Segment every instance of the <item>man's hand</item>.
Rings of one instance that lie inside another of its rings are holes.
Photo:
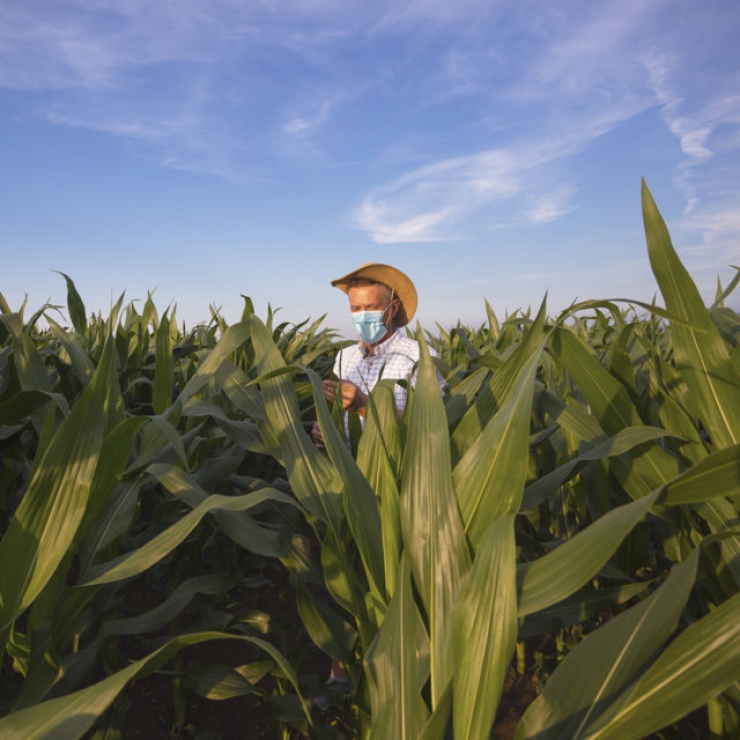
[[[318,421],[317,421],[312,424],[311,437],[312,441],[316,448],[320,450],[324,450],[325,448],[323,437]]]
[[[342,408],[345,410],[350,410],[364,416],[367,399],[367,395],[362,392],[358,386],[349,381],[323,380],[324,397],[330,401],[336,401],[337,389],[341,386],[341,396]]]

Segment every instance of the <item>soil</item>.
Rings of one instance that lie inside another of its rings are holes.
[[[153,675],[136,684],[131,694],[132,708],[128,713],[123,740],[281,740],[282,736],[274,719],[272,707],[268,701],[252,695],[219,702],[206,700],[189,692],[187,712],[188,724],[180,733],[173,733],[172,684],[169,676]],[[492,740],[513,740],[519,719],[536,695],[536,682],[532,676],[518,676],[513,670],[506,683],[496,721],[491,736]],[[705,718],[700,710],[682,721],[680,732],[681,740],[710,740]],[[656,733],[645,740],[662,740]]]

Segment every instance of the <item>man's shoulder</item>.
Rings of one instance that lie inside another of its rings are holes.
[[[398,349],[402,350],[411,357],[418,361],[420,358],[421,353],[418,341],[414,338],[409,337],[399,332],[396,341],[398,344],[396,345]],[[434,357],[439,357],[438,353],[429,345],[429,352]]]
[[[418,343],[415,339],[409,337],[403,334],[401,330],[397,330],[388,348],[388,352],[401,353],[418,360],[420,355],[420,351]]]

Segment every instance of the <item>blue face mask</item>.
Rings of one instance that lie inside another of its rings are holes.
[[[361,311],[352,313],[355,330],[360,340],[369,345],[375,344],[383,337],[386,332],[386,328],[383,319],[385,313],[392,305],[391,303],[385,310],[371,311]]]

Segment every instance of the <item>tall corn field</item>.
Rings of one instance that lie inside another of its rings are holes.
[[[248,298],[240,321],[229,326],[218,313],[192,331],[177,325],[176,310],[159,313],[150,296],[140,312],[120,299],[108,317],[89,315],[69,276],[66,324],[49,305],[32,313],[0,303],[0,739],[124,737],[131,692],[154,673],[172,682],[171,737],[219,737],[191,724],[193,696],[207,697],[225,713],[236,696],[255,695],[271,710],[282,738],[594,740],[684,737],[681,722],[691,715],[703,738],[737,738],[740,725],[740,316],[727,305],[740,274],[707,307],[678,257],[654,201],[643,183],[643,212],[648,257],[663,298],[662,307],[621,299],[582,302],[554,317],[542,306],[500,320],[486,303],[487,319],[479,328],[415,329],[422,356],[404,415],[395,412],[392,381],[382,381],[371,395],[366,422],[348,444],[339,408],[324,400],[322,386],[340,342],[321,320],[295,325],[257,316]],[[278,573],[299,621],[290,635],[264,606],[265,584]],[[344,662],[350,677],[350,695],[343,696],[306,668],[309,651]],[[507,685],[526,676],[533,694],[512,731],[502,724]],[[210,663],[213,645],[228,645],[244,662]],[[327,448],[316,449],[308,432],[317,419]],[[448,386],[440,393],[437,372]]]

